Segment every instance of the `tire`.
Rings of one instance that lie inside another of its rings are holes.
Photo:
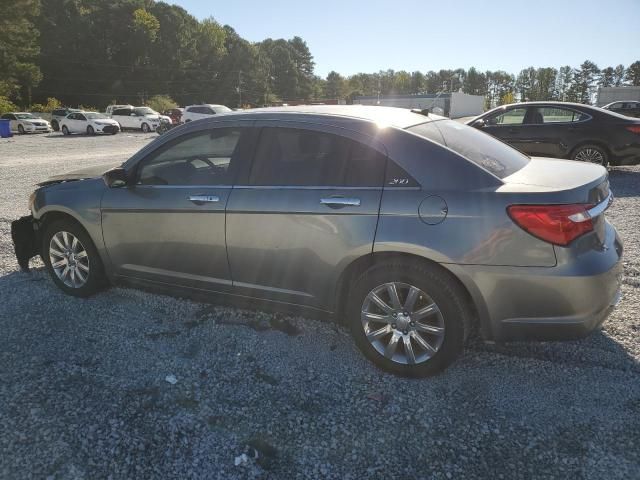
[[[71,134],[70,133],[66,125],[63,125],[62,127],[62,131],[63,135],[67,136]]]
[[[604,148],[598,145],[590,144],[586,144],[578,147],[571,153],[571,159],[601,165],[606,167],[609,162],[608,153]]]
[[[424,377],[439,373],[447,367],[462,353],[465,339],[470,329],[472,313],[462,289],[452,277],[437,268],[401,262],[383,262],[369,268],[352,284],[347,305],[347,320],[356,344],[365,356],[381,369],[398,375],[410,377]],[[395,287],[401,308],[393,308],[389,287],[392,283]],[[395,312],[384,312],[372,298],[372,292]],[[415,289],[415,308],[406,308],[411,290],[410,286]],[[364,312],[386,318],[372,321],[366,316]],[[394,338],[398,341],[395,349],[390,347]],[[387,349],[394,350],[391,355],[386,354]],[[366,333],[375,340],[370,341]],[[429,345],[430,349],[425,348],[425,343]]]
[[[18,133],[22,135],[26,134],[25,133],[24,127],[20,124],[18,126]]]
[[[90,125],[88,126],[86,131],[88,135],[95,135],[95,131],[93,127]]]
[[[147,123],[142,123],[141,128],[142,132],[145,133],[149,133],[151,129]]]
[[[51,124],[53,131],[59,131],[60,129],[59,123],[55,120],[54,119],[51,123]]]
[[[41,252],[46,268],[54,282],[63,292],[76,297],[88,297],[103,289],[108,283],[106,279],[102,262],[92,240],[82,227],[70,220],[60,220],[53,222],[45,227]],[[74,255],[70,256],[64,251],[66,247]],[[77,239],[77,243],[73,242],[73,238]],[[53,266],[57,264],[58,268]]]

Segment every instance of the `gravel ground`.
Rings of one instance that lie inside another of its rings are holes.
[[[326,322],[224,308],[122,288],[111,289],[88,300],[65,297],[39,267],[31,275],[18,272],[10,239],[10,221],[25,213],[31,186],[53,174],[92,164],[107,164],[123,160],[156,135],[123,134],[112,137],[64,137],[53,134],[0,140],[0,453],[0,479],[262,478],[466,478],[640,478],[640,196],[640,167],[612,169],[611,184],[617,199],[609,214],[625,242],[624,299],[600,332],[576,342],[476,346],[442,375],[426,380],[406,380],[379,372],[358,353],[346,331]]]

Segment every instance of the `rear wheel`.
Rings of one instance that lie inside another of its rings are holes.
[[[42,256],[48,271],[56,285],[67,294],[80,297],[88,297],[101,289],[107,284],[101,260],[95,247],[87,233],[75,222],[68,220],[62,220],[53,222],[47,226],[43,237]]]
[[[571,156],[572,159],[585,162],[598,164],[604,166],[608,166],[608,156],[606,150],[600,146],[591,144],[583,145],[575,149]]]
[[[356,280],[350,292],[347,315],[354,340],[364,355],[382,369],[400,375],[415,377],[428,376],[442,371],[460,355],[470,323],[471,314],[463,292],[457,283],[445,273],[433,267],[417,266],[407,263],[390,263],[384,262],[371,267]]]
[[[59,122],[58,124],[57,120],[52,120],[51,125],[53,130],[55,131],[59,131],[60,129]]]
[[[18,131],[20,135],[25,134],[25,132],[24,128],[20,123],[18,126]]]
[[[63,125],[62,127],[62,131],[63,135],[69,135],[70,133],[66,125]]]
[[[150,132],[150,128],[148,124],[147,123],[143,123],[141,127],[143,133],[148,133]]]
[[[94,128],[90,125],[88,126],[87,127],[87,134],[90,135],[94,135],[95,133],[95,132]]]

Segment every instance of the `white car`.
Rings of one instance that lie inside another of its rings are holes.
[[[74,133],[85,133],[91,135],[98,133],[112,134],[116,134],[120,129],[117,122],[98,112],[88,112],[80,111],[68,114],[61,122],[61,130],[64,135],[68,135]]]
[[[106,111],[106,115],[110,117],[112,115],[114,110],[125,109],[133,109],[134,107],[133,105],[127,104],[125,105],[111,105],[107,106]]]
[[[119,109],[113,109],[111,116],[113,120],[117,121],[120,126],[121,130],[130,129],[142,130],[142,132],[147,133],[154,130],[159,126],[161,122],[166,122],[171,123],[171,119],[167,116],[162,115],[148,107],[126,107]]]
[[[12,112],[3,114],[1,118],[10,120],[10,128],[12,132],[17,132],[21,134],[36,132],[51,132],[52,130],[50,123],[43,119],[35,116],[33,114],[24,112]]]
[[[209,104],[203,104],[201,105],[195,105],[187,106],[182,116],[182,121],[186,123],[187,122],[204,118],[208,118],[213,115],[230,112],[233,110],[223,105]]]

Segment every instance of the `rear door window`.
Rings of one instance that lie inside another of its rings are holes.
[[[580,121],[587,119],[588,115],[577,111],[563,108],[553,107],[539,107],[535,109],[536,112],[533,116],[533,118],[542,121],[535,121],[532,123],[542,123],[546,124],[553,123],[568,123]]]
[[[319,131],[301,129],[265,127],[261,133],[249,179],[250,185],[275,186],[341,186],[364,187],[381,187],[383,183],[386,157],[371,147],[341,136]]]

